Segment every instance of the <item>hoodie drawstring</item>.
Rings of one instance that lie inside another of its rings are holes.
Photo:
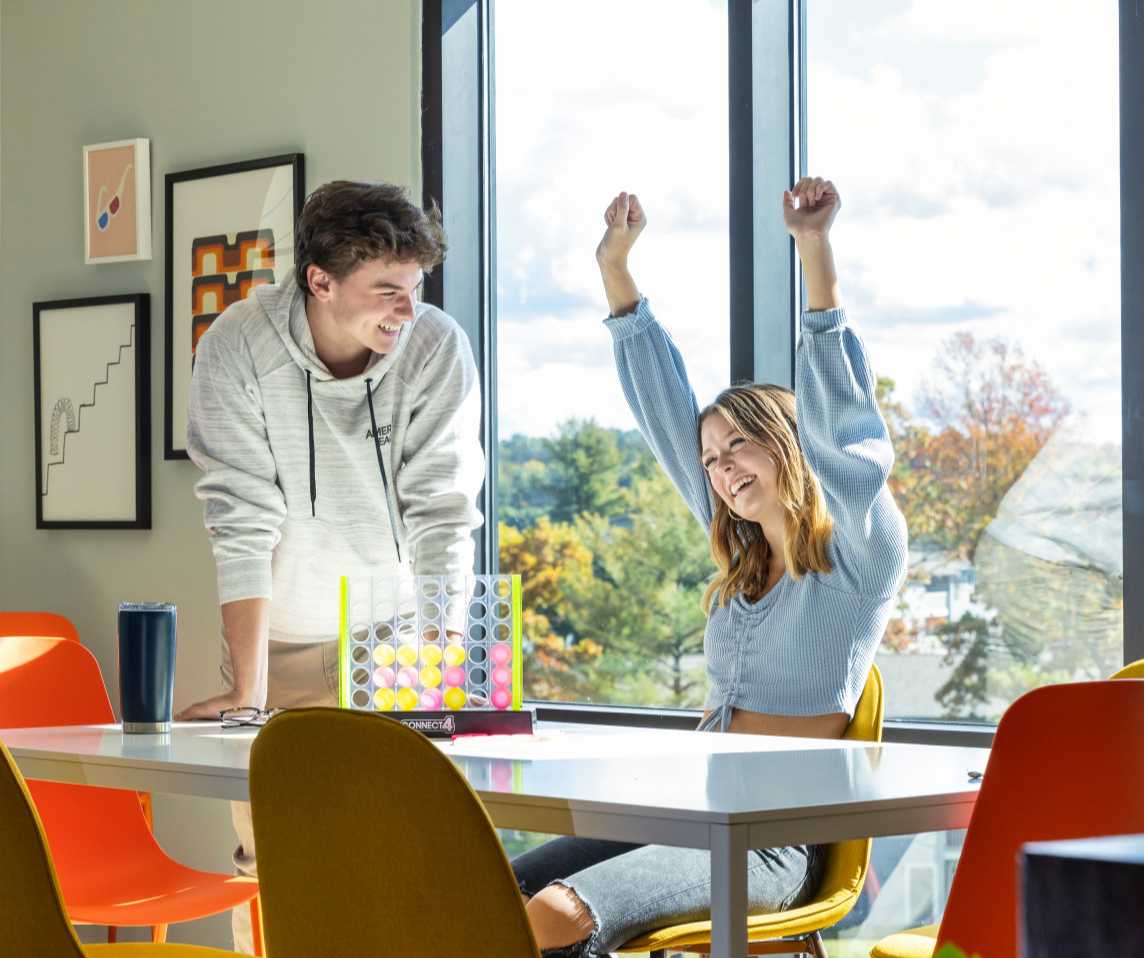
[[[385,468],[381,446],[381,442],[372,399],[372,379],[366,379],[366,395],[377,459],[382,480],[391,529],[398,562],[400,565],[402,560],[397,530],[396,518],[391,500],[388,480]]]
[[[311,388],[311,372],[307,368],[306,375],[309,452],[309,476],[312,517],[316,516],[316,477],[315,444],[313,417],[313,400]]]

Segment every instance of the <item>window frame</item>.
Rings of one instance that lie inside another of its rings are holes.
[[[792,385],[797,322],[804,295],[795,247],[774,212],[774,197],[806,171],[806,21],[804,0],[727,0],[730,184],[730,356],[732,381],[752,379]],[[422,158],[424,203],[439,203],[450,242],[449,259],[426,279],[425,299],[454,316],[470,338],[484,396],[481,436],[486,455],[486,480],[479,501],[486,523],[476,534],[478,572],[497,569],[497,507],[498,445],[496,384],[495,217],[495,104],[493,100],[494,0],[422,0]],[[1144,157],[1144,113],[1129,106],[1144,101],[1144,0],[1120,0],[1121,325],[1124,583],[1144,581],[1144,270],[1131,271],[1128,264],[1144,262],[1144,181],[1131,175],[1134,159]],[[675,728],[695,727],[700,711],[529,701],[541,720]],[[996,726],[937,721],[886,721],[884,740],[936,744],[989,746]],[[1144,657],[1144,592],[1124,588],[1124,663]]]

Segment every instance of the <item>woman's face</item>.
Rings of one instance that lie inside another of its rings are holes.
[[[777,485],[777,468],[771,454],[762,446],[746,437],[731,425],[723,415],[717,412],[707,416],[701,427],[701,461],[715,494],[738,516],[764,525],[774,521],[777,513],[781,514]]]

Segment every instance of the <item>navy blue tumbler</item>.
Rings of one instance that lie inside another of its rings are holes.
[[[171,723],[176,651],[176,606],[168,603],[120,603],[118,614],[119,673],[121,715],[124,733],[156,733],[169,732]]]

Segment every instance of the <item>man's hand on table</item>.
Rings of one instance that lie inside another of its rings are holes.
[[[265,701],[255,701],[255,695],[234,690],[227,693],[221,694],[194,704],[184,709],[175,716],[175,721],[208,720],[218,720],[220,712],[230,708],[253,707],[262,709],[265,705]]]

